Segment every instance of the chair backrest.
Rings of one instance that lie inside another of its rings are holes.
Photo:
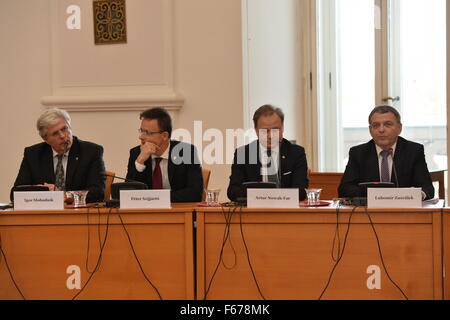
[[[439,199],[445,199],[445,171],[447,170],[438,170],[434,171],[431,171],[430,174],[432,181],[433,182],[437,182],[438,184],[438,191]]]
[[[203,192],[202,201],[205,201],[206,197],[206,195],[205,191],[208,187],[211,171],[212,170],[206,169],[202,169],[203,180],[204,184],[204,188]]]
[[[338,187],[341,181],[343,173],[333,172],[318,172],[308,171],[309,179],[309,188],[321,188],[322,190],[320,198],[324,200],[330,200],[338,197]]]
[[[104,200],[110,200],[111,198],[111,185],[113,182],[115,174],[115,172],[109,171],[105,171],[106,177],[106,186],[105,191]]]

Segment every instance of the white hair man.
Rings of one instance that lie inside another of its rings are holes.
[[[62,109],[53,108],[43,112],[37,121],[37,128],[43,142],[25,148],[24,155],[17,178],[11,191],[11,200],[14,188],[21,185],[45,185],[51,190],[88,190],[87,202],[98,202],[103,201],[105,188],[105,178],[102,174],[105,169],[103,159],[103,147],[94,143],[83,141],[72,135],[71,119],[68,113]]]

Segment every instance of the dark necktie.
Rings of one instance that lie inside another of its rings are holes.
[[[381,157],[382,155],[381,168],[381,182],[390,182],[390,176],[388,163],[388,159],[387,159],[390,153],[388,150],[384,150],[380,152]]]
[[[267,151],[268,160],[267,158],[267,181],[273,183],[275,183],[278,187],[278,173],[275,167],[275,165],[271,154],[271,150],[269,148]]]
[[[55,173],[55,190],[65,190],[65,176],[64,169],[62,164],[62,160],[64,156],[62,153],[61,155],[57,155],[58,160]]]
[[[156,158],[154,160],[155,162],[155,166],[153,171],[152,180],[152,189],[163,189],[162,178],[162,174],[160,166],[160,161],[161,163],[162,158]]]

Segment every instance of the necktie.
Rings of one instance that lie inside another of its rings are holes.
[[[163,189],[162,180],[162,174],[160,166],[160,161],[161,163],[162,158],[156,158],[154,159],[155,163],[155,166],[153,171],[152,180],[152,189]]]
[[[275,183],[277,186],[278,188],[278,173],[275,167],[275,165],[271,154],[271,150],[269,149],[267,152],[268,159],[267,160],[267,181],[270,182]]]
[[[388,161],[387,157],[389,156],[390,152],[386,150],[384,150],[380,152],[381,157],[382,155],[381,170],[381,182],[390,182],[390,175],[389,170]]]
[[[64,169],[62,164],[62,160],[64,156],[62,153],[61,155],[57,155],[58,160],[55,173],[55,189],[59,191],[60,190],[65,190],[65,176]]]

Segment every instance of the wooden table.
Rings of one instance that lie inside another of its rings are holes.
[[[391,299],[443,299],[442,256],[442,208],[437,205],[416,209],[367,210],[358,207],[353,214],[350,207],[340,209],[337,217],[336,208],[268,209],[263,210],[240,208],[235,210],[215,208],[197,208],[197,299],[203,299],[209,287],[206,299],[292,299]],[[341,253],[348,225],[350,228],[342,257],[338,258],[336,234],[339,234]],[[225,242],[226,219],[230,221],[229,236]],[[374,228],[378,236],[383,262],[381,259]],[[335,260],[339,261],[333,273]],[[334,259],[332,253],[335,238]],[[338,224],[340,232],[335,232]],[[369,218],[368,213],[372,220],[373,228]]]
[[[134,210],[100,209],[95,208],[46,212],[42,211],[12,211],[0,213],[0,227],[1,245],[6,257],[12,275],[25,299],[77,299],[159,299],[157,289],[162,299],[194,299],[193,213],[192,205],[179,205],[167,210]],[[22,299],[12,280],[4,259],[0,255],[0,299]],[[101,262],[97,271],[91,276],[99,259],[100,248],[104,242],[106,231],[108,231],[102,254]],[[143,271],[140,268],[132,249],[125,230],[126,228]],[[81,289],[76,288],[78,280],[79,285]]]

